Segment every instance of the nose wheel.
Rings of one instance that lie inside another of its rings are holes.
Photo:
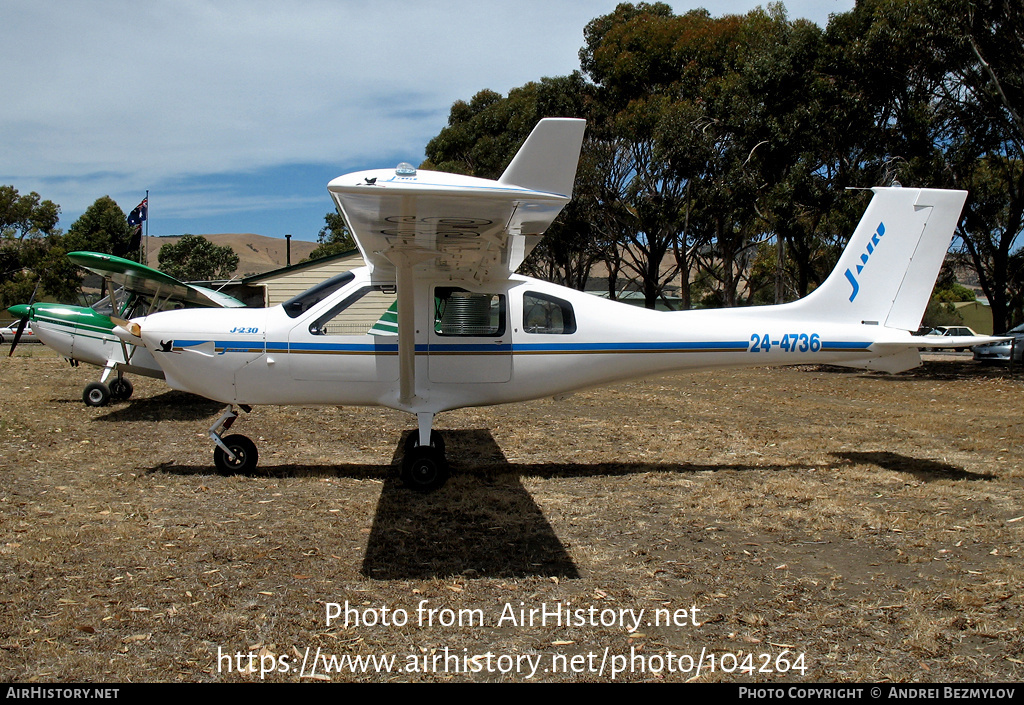
[[[234,457],[233,458],[223,449],[218,445],[214,450],[214,463],[218,471],[222,474],[248,474],[256,468],[258,460],[258,453],[255,443],[245,435],[234,434],[222,439],[223,444]]]
[[[450,472],[446,458],[443,437],[436,431],[430,431],[430,445],[419,445],[419,430],[410,433],[405,443],[401,469],[401,478],[406,487],[421,492],[431,492],[441,488],[448,480]]]
[[[255,443],[246,436],[239,434],[233,434],[222,438],[223,433],[229,429],[237,417],[232,404],[228,405],[214,424],[209,430],[208,434],[215,444],[214,455],[214,464],[220,474],[247,474],[255,470],[258,462],[258,452]],[[243,410],[247,412],[251,409],[245,405],[239,405]]]

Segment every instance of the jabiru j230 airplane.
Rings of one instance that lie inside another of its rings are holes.
[[[401,472],[405,484],[423,492],[440,487],[449,476],[442,436],[432,428],[436,414],[460,407],[489,405],[559,395],[628,378],[695,369],[822,363],[897,372],[920,365],[918,347],[929,345],[908,331],[917,330],[965,200],[966,192],[878,187],[835,270],[815,292],[794,303],[752,308],[671,312],[648,311],[513,273],[570,197],[585,124],[572,118],[541,120],[498,181],[416,170],[409,166],[350,174],[331,181],[327,189],[350,226],[366,266],[330,279],[274,308],[155,313],[116,329],[123,339],[147,346],[171,386],[228,404],[210,431],[216,466],[223,471],[249,471],[257,464],[257,446],[243,435],[222,436],[237,416],[236,405],[247,411],[254,405],[381,405],[416,415],[416,428],[407,438]]]
[[[127,400],[133,393],[133,383],[122,375],[126,372],[162,379],[163,371],[146,348],[121,341],[114,333],[115,322],[160,310],[199,307],[243,307],[243,303],[228,295],[206,288],[184,283],[156,269],[112,255],[92,252],[72,252],[67,255],[73,263],[103,277],[109,294],[91,307],[49,303],[18,304],[9,308],[9,312],[20,319],[19,331],[29,324],[38,339],[76,365],[80,361],[103,368],[100,380],[86,385],[82,399],[88,406],[104,406],[112,399]],[[11,349],[12,354],[20,336],[16,337]],[[108,384],[111,374],[117,375]]]

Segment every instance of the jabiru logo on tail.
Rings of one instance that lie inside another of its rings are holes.
[[[867,246],[866,253],[861,254],[861,264],[856,266],[857,276],[861,273],[878,245],[881,237],[885,234],[885,226],[881,221],[879,225]],[[847,268],[845,272],[846,277],[852,286],[852,292],[848,301],[853,302],[860,290],[860,286],[854,274]]]

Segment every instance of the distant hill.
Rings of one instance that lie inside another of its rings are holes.
[[[203,236],[214,244],[220,246],[229,245],[239,257],[239,265],[235,273],[239,277],[261,273],[286,266],[286,239],[245,233],[203,234]],[[177,242],[181,237],[147,237],[147,265],[159,269],[158,252],[163,245]],[[291,264],[296,264],[308,257],[317,246],[316,242],[301,241],[293,238],[291,242]]]

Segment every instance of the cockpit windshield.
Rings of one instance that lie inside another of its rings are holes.
[[[307,311],[355,278],[353,272],[344,272],[320,283],[283,303],[282,306],[289,317],[295,318]]]
[[[159,299],[154,307],[154,300],[148,296],[136,295],[120,287],[115,291],[113,301],[110,295],[105,296],[90,307],[98,313],[109,316],[117,316],[128,319],[138,316],[147,315],[156,311],[183,309],[184,305],[181,301],[165,299]],[[114,301],[117,305],[120,311],[114,312]]]

